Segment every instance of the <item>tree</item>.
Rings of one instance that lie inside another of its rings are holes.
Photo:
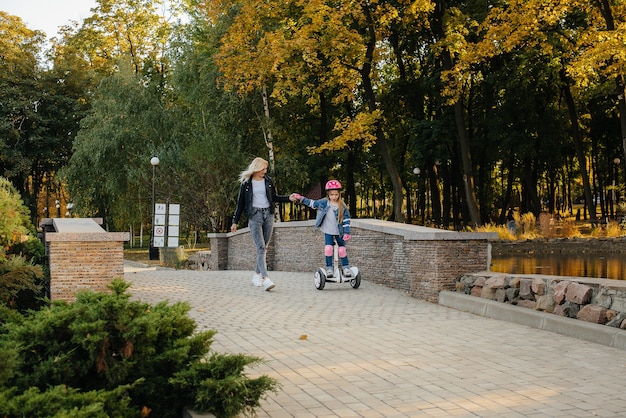
[[[394,191],[394,219],[400,222],[404,222],[402,180],[392,153],[392,148],[383,123],[383,115],[379,107],[379,88],[384,82],[383,73],[378,70],[386,65],[384,49],[388,41],[390,21],[406,19],[414,23],[421,21],[431,7],[430,2],[414,2],[410,6],[402,3],[396,7],[392,2],[371,3],[362,1],[357,8],[352,2],[329,3],[320,0],[308,2],[286,1],[279,7],[244,1],[235,8],[210,9],[215,17],[235,10],[232,24],[225,35],[220,53],[217,58],[227,84],[241,91],[249,91],[272,82],[272,96],[279,104],[291,96],[304,95],[313,108],[320,105],[322,96],[335,104],[347,105],[349,112],[334,116],[336,134],[319,147],[311,148],[318,151],[340,149],[358,141],[365,149],[376,143]]]

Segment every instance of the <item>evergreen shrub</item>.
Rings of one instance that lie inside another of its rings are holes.
[[[17,317],[13,315],[0,322],[0,360],[4,365],[0,377],[0,415],[7,418],[28,416],[33,417],[180,417],[185,406],[189,406],[200,412],[212,413],[219,417],[233,417],[242,413],[252,414],[266,392],[277,390],[277,382],[266,375],[250,379],[245,373],[245,369],[261,362],[261,358],[240,354],[217,354],[210,350],[215,331],[196,332],[196,323],[187,315],[191,306],[183,302],[171,304],[165,301],[152,305],[130,299],[129,283],[117,278],[109,285],[111,292],[81,291],[74,302],[54,302],[48,307]]]

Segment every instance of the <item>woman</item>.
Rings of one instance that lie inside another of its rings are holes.
[[[247,215],[250,232],[256,248],[256,268],[251,282],[256,286],[263,286],[264,290],[268,291],[274,288],[275,284],[268,277],[266,261],[266,248],[270,240],[273,228],[274,218],[274,202],[286,202],[290,200],[289,196],[278,195],[272,179],[266,175],[268,162],[262,158],[257,157],[250,164],[247,169],[241,172],[239,179],[241,184],[238,197],[236,210],[232,221],[231,232],[236,233],[237,225],[243,212]]]

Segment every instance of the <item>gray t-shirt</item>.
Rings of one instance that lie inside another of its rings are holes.
[[[338,206],[333,204],[329,202],[328,210],[326,214],[320,227],[321,231],[326,234],[338,236],[339,235],[338,222],[337,223],[338,215]]]
[[[251,180],[253,192],[252,207],[259,208],[269,208],[270,204],[267,198],[266,190],[265,185],[265,180]]]

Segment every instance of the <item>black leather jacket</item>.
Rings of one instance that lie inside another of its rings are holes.
[[[242,183],[238,194],[237,205],[232,221],[233,224],[237,224],[244,210],[249,219],[252,215],[252,200],[253,194],[251,182],[252,181],[248,180]],[[270,213],[274,214],[274,202],[289,202],[289,196],[283,195],[278,195],[272,178],[266,175],[265,178],[265,185],[267,198],[270,203]]]

